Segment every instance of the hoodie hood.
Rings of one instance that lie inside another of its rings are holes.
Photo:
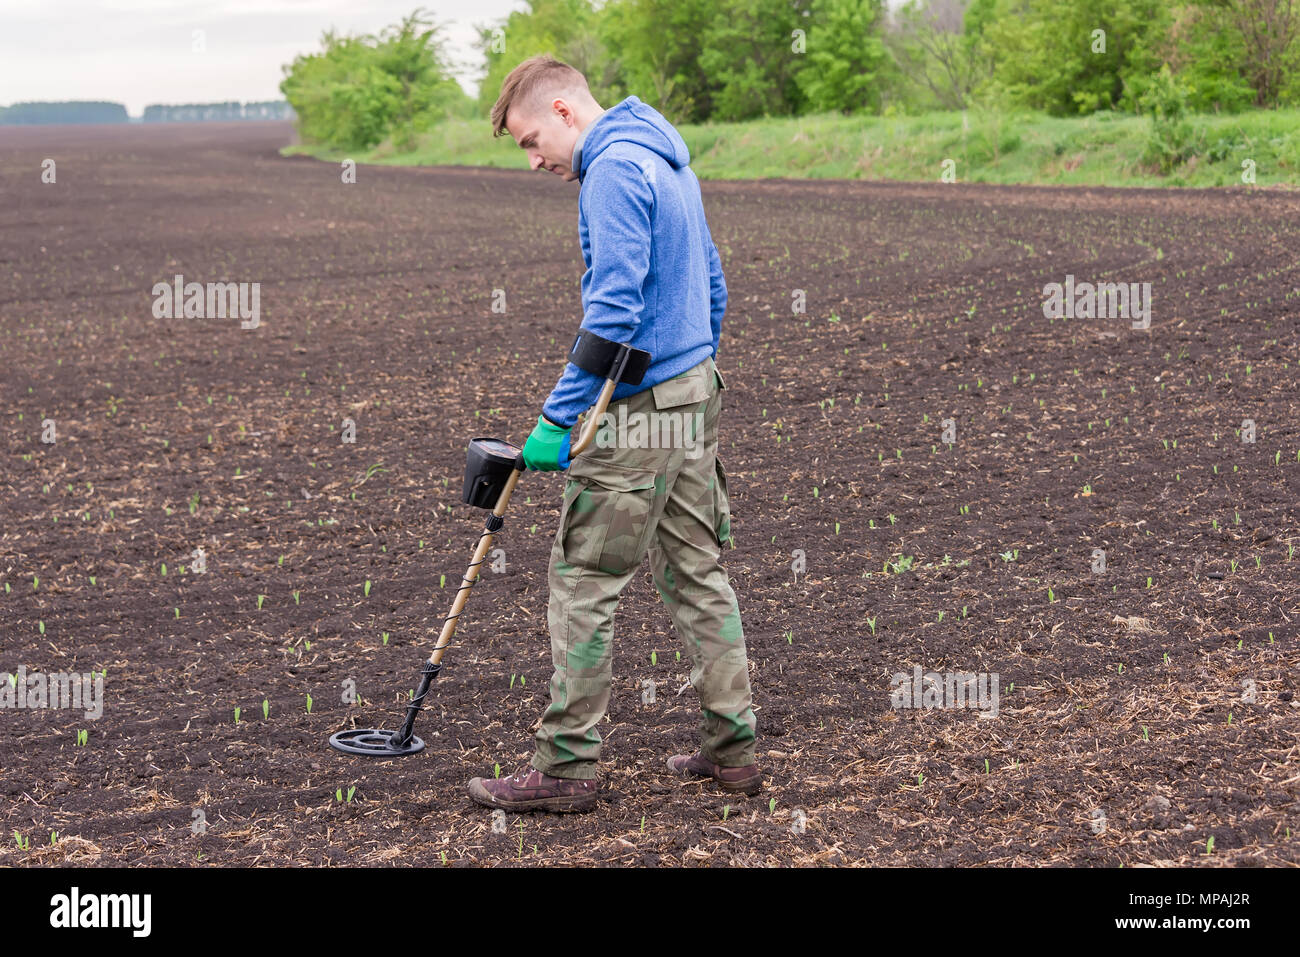
[[[577,145],[578,161],[576,167],[580,181],[584,178],[587,168],[602,152],[614,143],[622,141],[631,142],[657,153],[675,170],[689,165],[690,155],[684,140],[662,114],[635,96],[630,96],[607,110],[586,129]]]

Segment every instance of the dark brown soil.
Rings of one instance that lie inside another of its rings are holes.
[[[737,546],[725,555],[742,606],[768,791],[751,799],[671,777],[663,759],[695,744],[696,704],[669,620],[643,568],[621,603],[600,806],[594,815],[511,815],[504,835],[465,792],[468,778],[522,764],[547,697],[546,567],[563,477],[527,473],[498,536],[508,570],[481,579],[417,730],[430,746],[419,756],[379,763],[331,751],[326,738],[344,726],[395,725],[467,562],[485,514],[460,503],[465,443],[474,434],[524,440],[581,319],[576,185],[519,170],[361,168],[348,186],[335,165],[277,155],[291,130],[273,125],[0,129],[0,435],[3,451],[0,557],[0,671],[107,671],[103,719],[58,710],[0,712],[2,864],[1015,864],[1274,864],[1299,862],[1298,601],[1300,195],[1270,191],[1159,191],[791,181],[705,182],[705,204],[731,292],[718,361],[728,383],[722,435]],[[890,708],[890,675],[915,667],[1000,674],[1000,714]],[[261,282],[261,328],[242,330],[237,319],[154,319],[152,286],[179,273],[189,281]],[[1152,283],[1151,329],[1116,320],[1044,318],[1042,288],[1069,275],[1086,280]],[[40,182],[44,158],[57,160],[57,183]],[[655,704],[641,704],[642,680],[659,683]],[[1093,548],[1106,549],[1107,571],[1091,572]],[[807,313],[791,314],[793,291],[805,290]],[[1253,445],[1237,434],[1247,417],[1257,424]],[[363,702],[342,703],[349,678]],[[188,568],[202,545],[207,573]]]

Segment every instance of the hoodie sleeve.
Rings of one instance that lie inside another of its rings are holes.
[[[653,192],[636,162],[611,156],[602,159],[590,168],[578,198],[584,206],[592,261],[584,280],[586,311],[581,327],[612,341],[625,342],[631,340],[639,325],[644,307],[642,289],[650,268],[652,228]],[[563,428],[575,425],[578,415],[595,402],[604,380],[569,363],[543,407],[545,417]]]
[[[720,337],[721,322],[725,312],[728,296],[719,254],[713,241],[706,220],[705,227],[705,236],[709,260],[710,280],[710,313],[713,342],[713,355],[716,360]]]

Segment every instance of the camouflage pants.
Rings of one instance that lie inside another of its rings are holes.
[[[569,466],[558,530],[550,555],[548,620],[554,669],[550,685],[551,701],[537,731],[532,766],[555,777],[594,779],[602,741],[596,727],[608,709],[611,691],[614,615],[621,593],[648,553],[655,583],[691,663],[690,681],[699,698],[701,750],[707,759],[724,767],[754,764],[755,728],[743,631],[736,597],[719,559],[721,546],[730,541],[730,516],[725,473],[717,456],[718,428],[724,385],[711,357],[673,379],[613,403],[592,444]],[[649,423],[639,434],[638,423]]]

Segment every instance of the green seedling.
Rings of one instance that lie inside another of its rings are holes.
[[[241,708],[237,707],[234,710],[234,718],[235,724],[241,723],[240,722]]]
[[[306,693],[306,713],[311,714],[313,703],[313,699],[310,693]]]
[[[265,721],[269,716],[269,699],[264,699],[262,703],[262,710]]]

